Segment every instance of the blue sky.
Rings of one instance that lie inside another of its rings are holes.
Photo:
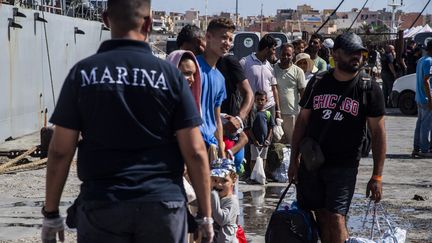
[[[317,9],[330,8],[334,8],[339,4],[340,0],[238,0],[239,4],[239,12],[241,16],[254,15],[260,15],[261,3],[263,3],[263,9],[264,15],[276,15],[276,9],[289,8],[296,8],[297,5],[308,4]],[[205,0],[152,0],[152,6],[154,10],[159,10],[183,12],[192,8],[200,10],[201,14],[205,14]],[[220,13],[221,11],[228,12],[235,12],[235,0],[208,0],[208,14],[210,15]],[[405,6],[400,9],[406,12],[420,12],[428,0],[403,0]],[[360,8],[364,4],[365,0],[345,0],[340,9],[343,11],[348,11],[354,8]],[[387,7],[388,1],[390,0],[369,0],[366,6],[373,10],[381,9]],[[432,13],[432,3],[426,9],[425,13]]]

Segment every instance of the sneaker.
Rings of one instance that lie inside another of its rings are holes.
[[[418,156],[425,158],[432,158],[432,152],[420,152],[419,151]]]
[[[420,151],[418,150],[413,150],[411,155],[413,158],[418,157],[419,157],[419,155]]]

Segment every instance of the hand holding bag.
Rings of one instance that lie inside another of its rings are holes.
[[[280,141],[284,134],[284,132],[282,126],[283,120],[279,118],[276,118],[276,126],[274,126],[273,131],[273,139],[275,142],[279,142]]]
[[[372,218],[372,222],[370,234],[369,238],[354,237],[350,237],[345,243],[404,243],[406,239],[406,230],[393,226],[390,220],[388,215],[381,203],[375,203],[371,209],[372,200],[370,200],[363,221],[363,228],[365,227],[368,217],[369,212],[373,210]],[[383,232],[380,226],[379,219],[381,218],[388,225],[388,229]],[[375,237],[375,230],[377,230],[380,235],[377,237]],[[378,210],[382,212],[380,216],[378,213]]]

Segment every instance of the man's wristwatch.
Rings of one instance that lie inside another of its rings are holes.
[[[244,128],[244,124],[242,118],[239,116],[235,116],[235,117],[239,122],[241,125],[242,130]]]
[[[210,225],[214,223],[214,221],[212,217],[204,217],[196,219],[197,223],[200,225],[206,225],[206,224]]]
[[[239,116],[235,116],[235,118],[239,121],[240,125],[240,128],[235,132],[238,134],[240,134],[244,129],[244,125],[243,121]]]
[[[46,218],[48,219],[52,219],[59,218],[60,216],[59,210],[54,211],[50,212],[49,212],[45,210],[45,206],[43,206],[41,210],[42,215]]]

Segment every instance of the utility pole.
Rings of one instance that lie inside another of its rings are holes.
[[[239,21],[238,6],[238,0],[236,0],[236,28],[239,29]]]
[[[207,15],[208,4],[208,0],[205,0],[205,25],[204,30],[206,30],[208,25],[208,15],[207,17],[208,13]]]
[[[396,14],[397,8],[401,7],[402,5],[402,0],[400,0],[401,2],[400,2],[397,0],[389,0],[388,6],[392,8],[391,28],[390,32],[393,33],[397,33],[397,27]],[[395,38],[395,36],[393,34],[391,38]]]
[[[263,26],[263,22],[264,18],[263,13],[263,3],[261,3],[261,14],[260,29],[260,34],[262,38]]]

